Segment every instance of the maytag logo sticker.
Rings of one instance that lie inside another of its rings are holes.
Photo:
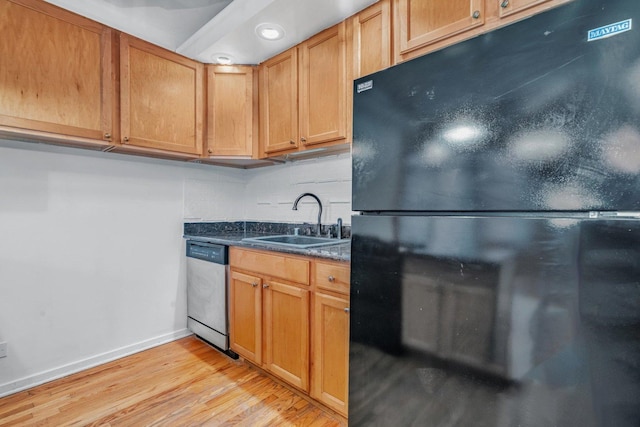
[[[628,31],[632,30],[632,19],[628,19],[626,20],[604,26],[594,29],[588,31],[588,36],[587,41],[592,41],[601,39],[609,37]]]
[[[371,90],[373,87],[373,80],[368,80],[370,81],[367,81],[360,83],[357,84],[357,93],[360,93],[364,91]]]

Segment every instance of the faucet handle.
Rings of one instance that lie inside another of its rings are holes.
[[[300,228],[299,227],[295,227],[294,230],[294,235],[297,236],[299,235]]]

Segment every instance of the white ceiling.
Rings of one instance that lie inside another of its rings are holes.
[[[206,63],[212,63],[214,54],[229,54],[236,64],[257,64],[362,10],[378,0],[82,0],[45,0],[51,3],[188,57]],[[264,22],[279,24],[286,30],[283,40],[269,41],[258,38],[255,33],[255,26]]]

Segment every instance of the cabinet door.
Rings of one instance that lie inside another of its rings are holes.
[[[3,1],[0,5],[0,126],[5,126],[90,139],[107,141],[111,140],[114,110],[112,77],[111,44],[112,32],[109,28],[40,1],[29,0]]]
[[[125,34],[121,34],[120,54],[121,86],[121,109],[122,143],[130,145],[193,154],[201,154],[203,143],[203,94],[204,76],[203,65],[191,60]]]
[[[484,24],[484,0],[397,0],[398,9],[397,24],[398,22],[399,52],[400,56],[413,50],[437,41],[471,29]]]
[[[297,149],[298,145],[298,88],[297,65],[297,51],[295,47],[276,56],[261,64],[260,69],[260,137],[262,141],[263,151],[268,154],[288,150]]]
[[[346,52],[345,35],[345,23],[343,22],[322,32],[302,43],[299,48],[300,58],[299,76],[300,82],[300,129],[301,141],[305,146],[346,139],[347,132],[346,123],[346,107],[347,93],[350,89],[347,84]]]
[[[265,320],[265,368],[274,374],[291,384],[305,391],[309,392],[309,291],[295,286],[269,281],[263,285],[265,290],[264,316]]]
[[[348,367],[349,345],[349,303],[346,298],[331,296],[316,292],[314,296],[313,341],[313,376],[311,396],[347,417],[348,401]]]
[[[500,6],[499,13],[501,17],[505,17],[519,12],[528,8],[551,2],[551,0],[493,0],[498,2]]]
[[[382,0],[352,17],[353,31],[354,67],[354,78],[358,78],[378,71],[386,68],[391,65],[391,33],[390,0]]]
[[[262,363],[262,279],[258,277],[231,270],[229,301],[230,329],[230,346],[232,350],[249,360],[259,365]]]
[[[207,66],[208,93],[207,100],[208,111],[207,130],[208,154],[214,156],[252,156],[254,148],[253,114],[254,106],[254,88],[253,67],[247,66]]]

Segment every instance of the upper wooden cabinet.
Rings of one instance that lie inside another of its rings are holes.
[[[30,134],[44,133],[76,138],[108,146],[114,132],[114,103],[112,73],[112,32],[109,28],[38,0],[0,0],[0,127],[22,133]]]
[[[518,13],[535,6],[540,6],[546,3],[551,3],[552,0],[495,0],[499,5],[499,14],[501,18],[509,16]]]
[[[298,101],[297,48],[294,47],[264,62],[260,67],[260,135],[264,152],[268,155],[279,151],[297,149],[298,145]]]
[[[389,67],[392,62],[391,48],[392,44],[391,29],[391,11],[390,0],[382,0],[357,14],[351,19],[353,43],[353,68],[354,78],[358,78]]]
[[[484,24],[485,20],[484,12],[485,0],[397,0],[397,18],[396,23],[398,46],[397,53],[401,59],[407,53],[445,38],[467,31]]]
[[[256,126],[258,119],[254,111],[257,106],[257,82],[254,78],[254,68],[250,66],[229,66],[216,65],[207,67],[207,155],[212,156],[232,156],[257,157],[257,130]]]
[[[347,141],[349,135],[347,103],[349,87],[346,56],[346,24],[343,22],[318,34],[299,45],[264,62],[260,67],[260,124],[262,149],[266,156],[284,154],[319,145],[331,145]]]
[[[445,1],[435,0],[392,0],[394,52],[394,63],[399,63],[445,47],[524,18],[573,0],[449,0]]]
[[[300,64],[299,69],[299,83],[300,97],[299,101],[300,123],[300,141],[306,146],[346,139],[347,135],[346,116],[347,108],[346,102],[347,98],[346,93],[349,88],[347,81],[345,24],[344,22],[318,34],[299,45]]]
[[[203,125],[204,107],[203,103],[204,65],[122,33],[120,40],[121,116],[121,124],[122,144],[128,145],[198,155],[202,154],[203,140]]]

